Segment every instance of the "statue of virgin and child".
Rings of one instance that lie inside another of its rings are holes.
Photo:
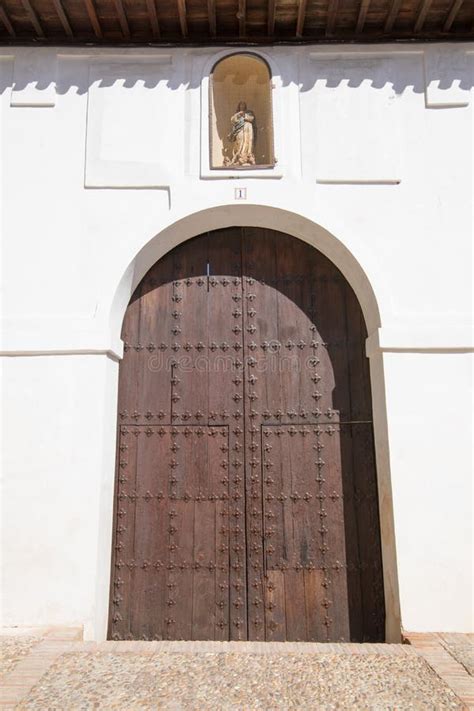
[[[247,106],[246,102],[240,101],[234,114],[231,118],[231,131],[228,138],[232,145],[232,158],[224,158],[224,165],[228,167],[236,166],[243,167],[255,166],[255,142],[256,128],[255,115]]]

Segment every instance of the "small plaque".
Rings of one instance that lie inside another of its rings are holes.
[[[247,198],[247,188],[244,187],[234,188],[234,199],[237,200],[246,200]]]

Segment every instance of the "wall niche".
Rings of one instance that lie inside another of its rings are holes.
[[[274,168],[275,162],[273,142],[272,87],[270,70],[266,62],[255,55],[248,53],[237,53],[224,58],[214,66],[210,79],[210,169],[239,170]]]

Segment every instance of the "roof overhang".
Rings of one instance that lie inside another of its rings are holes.
[[[0,0],[0,44],[105,45],[126,46],[167,44],[180,45],[240,45],[294,43],[369,42],[466,40],[474,38],[474,0]]]

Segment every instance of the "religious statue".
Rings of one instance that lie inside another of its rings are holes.
[[[233,144],[233,151],[231,160],[227,156],[224,160],[224,165],[229,167],[234,166],[251,166],[255,165],[254,145],[255,143],[255,116],[253,112],[247,108],[246,102],[240,101],[237,107],[236,113],[231,117],[232,130],[228,137],[229,141]]]

